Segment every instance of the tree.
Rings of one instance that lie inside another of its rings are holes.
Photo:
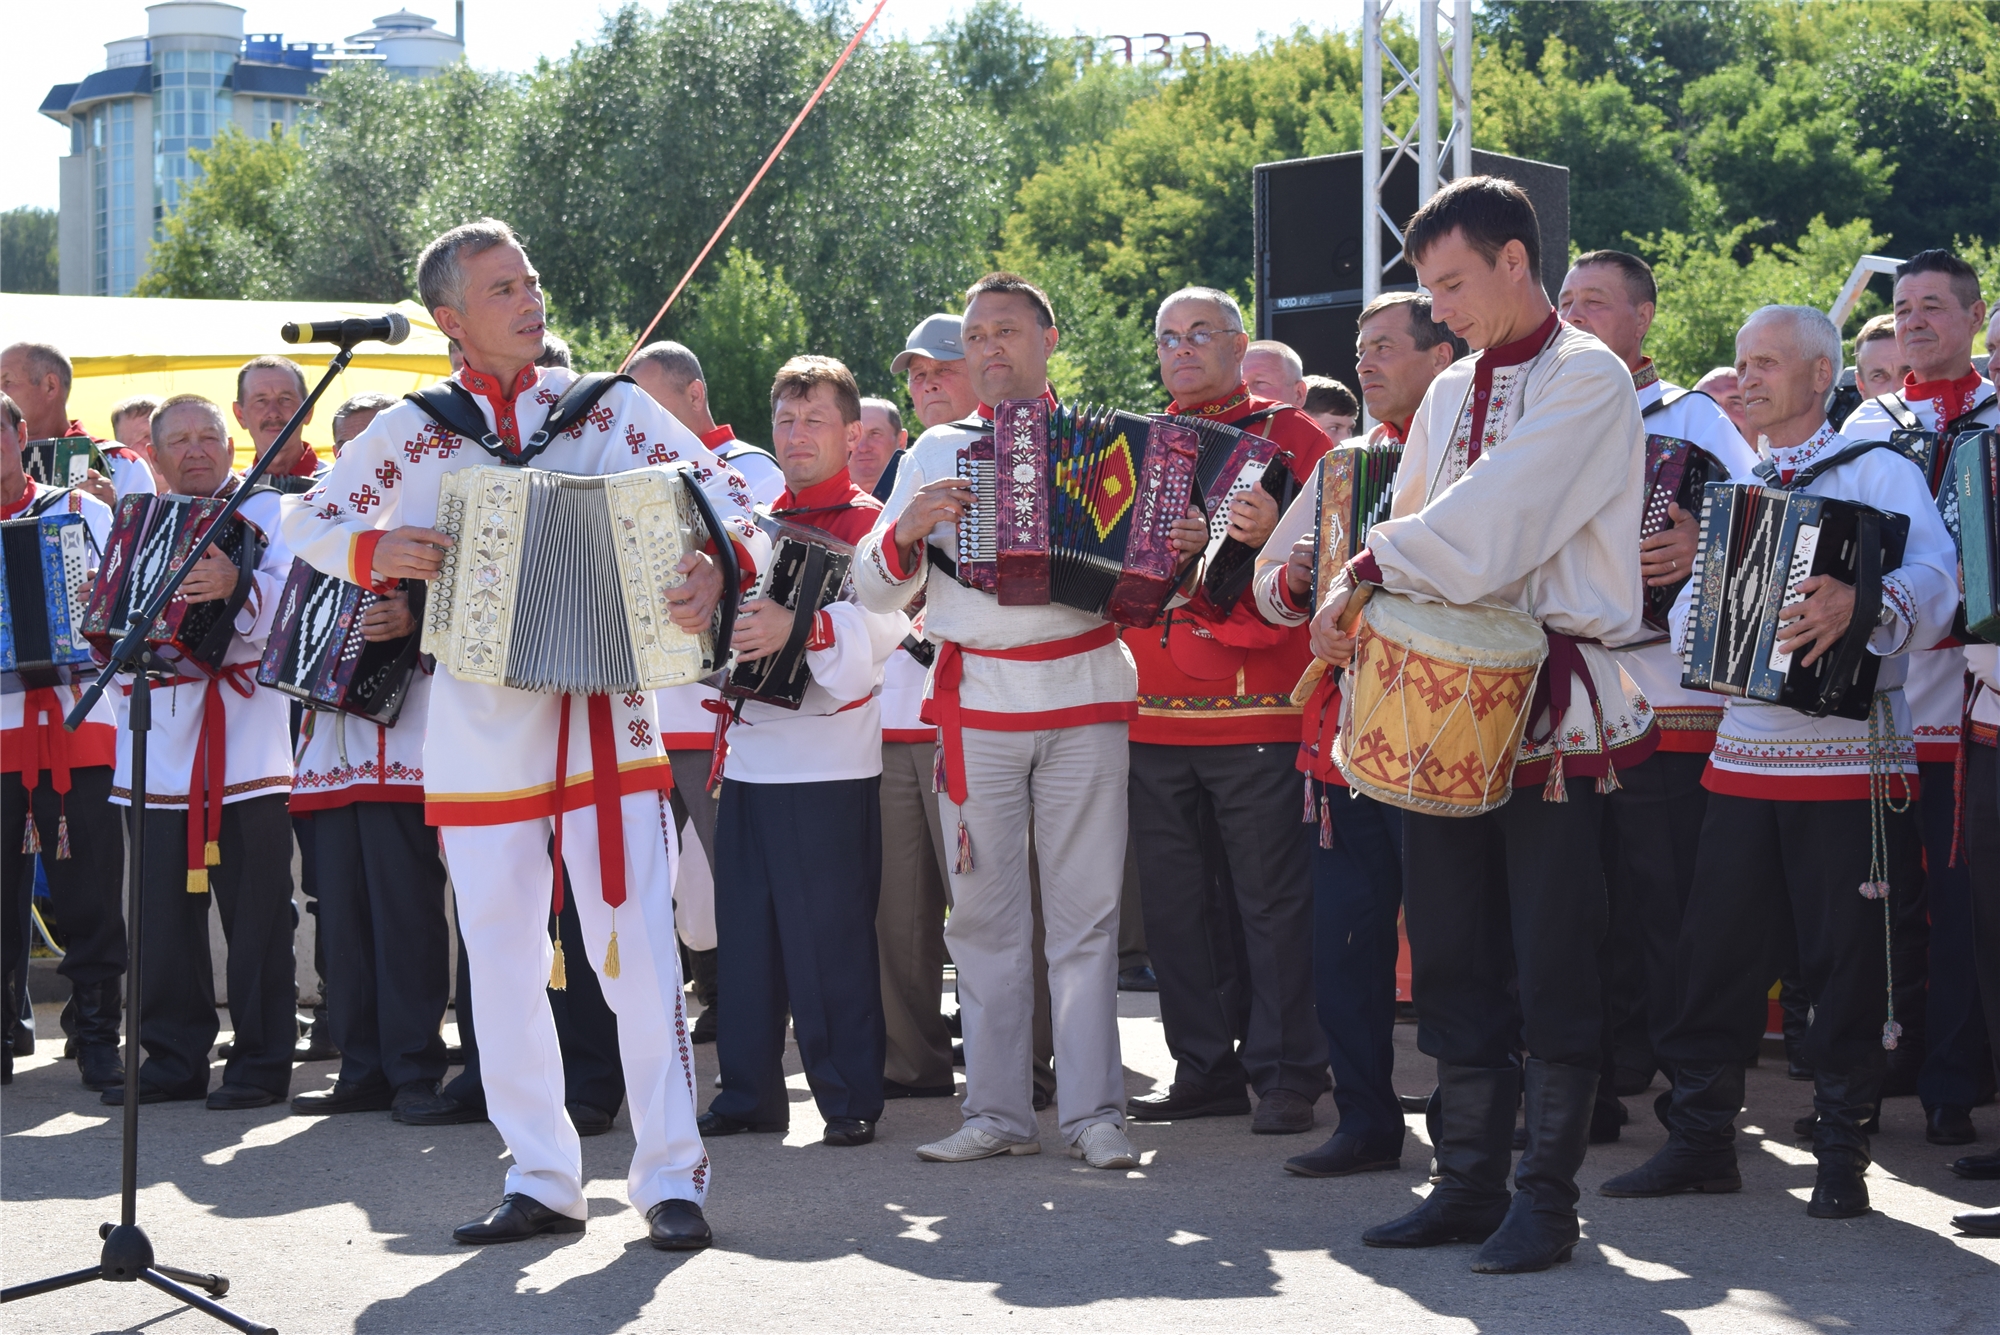
[[[1610,77],[1632,91],[1637,100],[1674,118],[1686,84],[1769,49],[1774,6],[1726,0],[1692,3],[1681,0],[1599,0],[1586,4],[1552,4],[1542,0],[1486,0],[1475,20],[1475,28],[1521,69],[1539,69],[1551,44],[1560,44],[1569,54],[1569,72],[1586,85]]]
[[[53,294],[57,292],[59,269],[57,211],[24,206],[0,213],[0,291]]]
[[[745,439],[766,440],[770,418],[770,389],[778,369],[790,357],[810,348],[807,322],[799,297],[787,283],[783,266],[766,267],[745,249],[732,246],[719,270],[697,295],[693,316],[679,337],[700,359],[715,420],[741,425]]]
[[[297,296],[292,229],[285,201],[298,174],[303,155],[298,141],[277,127],[271,139],[259,142],[230,125],[216,138],[213,148],[191,154],[199,174],[183,189],[180,206],[164,219],[148,270],[135,287],[133,295],[225,299],[264,299]]]
[[[1120,305],[1076,255],[1058,252],[1041,259],[1027,275],[1049,294],[1061,335],[1049,372],[1052,389],[1064,400],[1080,399],[1140,412],[1164,406],[1168,397],[1161,384],[1149,313],[1121,311]]]

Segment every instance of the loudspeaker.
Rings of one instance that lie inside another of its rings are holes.
[[[1361,153],[1354,152],[1256,165],[1254,169],[1254,241],[1256,337],[1286,342],[1300,354],[1307,374],[1329,375],[1355,388],[1355,340],[1362,301]],[[1474,149],[1473,173],[1506,177],[1522,187],[1534,205],[1541,230],[1543,283],[1554,301],[1566,270],[1569,244],[1569,171],[1566,167]],[[1389,162],[1392,150],[1382,150],[1387,174],[1382,191],[1384,207],[1400,229],[1418,209],[1416,162],[1406,155]],[[1417,289],[1415,271],[1399,258],[1386,270],[1380,291]],[[1398,256],[1400,244],[1387,224],[1382,224],[1382,256]]]

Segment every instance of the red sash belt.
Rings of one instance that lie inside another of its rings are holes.
[[[53,790],[61,799],[55,859],[64,860],[71,856],[66,817],[66,795],[71,789],[71,734],[62,721],[65,711],[54,688],[46,687],[26,691],[23,701],[23,735],[31,740],[32,754],[26,758],[20,775],[28,800],[22,854],[41,853],[42,847],[33,811],[32,798],[43,768],[50,770]]]
[[[587,727],[592,753],[592,803],[597,815],[597,838],[602,898],[613,909],[624,903],[627,893],[620,784],[608,695],[586,696]],[[568,745],[572,697],[565,695],[562,701],[558,734],[552,857],[554,862],[553,913],[561,914],[564,877],[562,851]]]
[[[939,728],[939,748],[946,781],[945,790],[956,805],[964,805],[968,792],[962,747],[962,716],[959,695],[965,655],[1013,661],[1051,661],[1084,654],[1115,642],[1118,638],[1118,626],[1108,622],[1089,631],[1069,638],[1002,649],[977,649],[941,640],[933,674],[933,691],[919,715],[922,721]]]
[[[149,682],[153,689],[189,684],[204,685],[202,718],[188,783],[187,804],[187,891],[196,894],[209,891],[209,868],[220,864],[220,827],[226,789],[227,715],[222,688],[225,683],[244,699],[256,693],[256,659],[226,666],[213,675],[181,675]],[[146,804],[149,794],[135,791],[133,801]],[[121,687],[130,695],[131,685]]]

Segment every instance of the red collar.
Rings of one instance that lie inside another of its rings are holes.
[[[523,367],[517,375],[510,389],[503,389],[497,378],[478,371],[468,363],[460,370],[459,379],[466,388],[488,400],[494,411],[496,432],[509,447],[519,451],[520,441],[515,405],[520,394],[536,385],[539,377],[538,368],[532,364]]]
[[[857,498],[868,494],[853,483],[848,469],[843,466],[836,474],[824,481],[796,493],[788,486],[773,505],[773,511],[792,510],[819,510],[847,504]]]
[[[281,476],[312,477],[319,471],[321,461],[313,446],[306,444],[292,467]]]
[[[700,443],[712,451],[716,451],[718,447],[736,440],[732,426],[728,424],[722,424],[699,436]]]
[[[1406,444],[1408,431],[1413,420],[1414,415],[1400,423],[1392,422],[1381,422],[1380,426],[1388,437],[1398,444]]]
[[[1957,379],[1918,382],[1913,372],[1907,374],[1901,391],[1906,402],[1933,400],[1937,405],[1937,425],[1940,430],[1951,420],[1968,411],[1984,381],[1974,367]]]
[[[25,511],[33,502],[37,494],[37,485],[33,477],[24,477],[25,488],[20,499],[13,504],[0,509],[0,519],[11,519]]]
[[[1533,331],[1524,337],[1505,344],[1482,350],[1479,355],[1480,367],[1504,367],[1522,364],[1534,358],[1546,345],[1560,323],[1558,314],[1552,309],[1542,323]]]
[[[1169,404],[1168,413],[1225,419],[1237,409],[1249,404],[1251,397],[1246,385],[1240,382],[1235,388],[1220,397],[1191,406],[1181,406],[1177,400]]]
[[[76,437],[80,436],[88,438],[96,442],[97,438],[77,419],[70,419],[64,433],[66,437]]]
[[[995,415],[993,407],[981,401],[977,406],[976,413],[983,420],[991,421]],[[1044,391],[1040,396],[1041,400],[1051,408],[1058,406],[1058,401],[1052,390],[1045,387]]]
[[[1650,357],[1643,357],[1639,368],[1631,372],[1635,391],[1642,391],[1660,381],[1659,372]]]

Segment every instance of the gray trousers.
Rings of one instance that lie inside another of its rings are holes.
[[[900,1084],[923,1087],[952,1086],[951,1038],[940,1009],[944,956],[944,930],[950,883],[946,842],[932,785],[935,742],[884,742],[880,796],[882,831],[882,873],[876,927],[884,1020],[887,1036],[884,1078]]]
[[[672,798],[678,827],[683,822],[692,819],[713,879],[715,867],[715,845],[717,814],[717,799],[709,794],[707,783],[712,754],[709,750],[688,749],[668,751],[674,786]]]
[[[1031,732],[965,731],[962,737],[969,798],[963,808],[938,795],[943,831],[954,842],[961,817],[969,834],[974,868],[951,874],[953,906],[945,934],[958,974],[967,1068],[966,1122],[996,1136],[1019,1143],[1038,1134],[1032,1106],[1033,1012],[1032,915],[1028,847],[1031,821],[1039,858],[1061,1135],[1071,1144],[1093,1123],[1121,1124],[1125,1093],[1117,1024],[1118,918],[1124,873],[1127,819],[1128,729],[1122,722]]]

